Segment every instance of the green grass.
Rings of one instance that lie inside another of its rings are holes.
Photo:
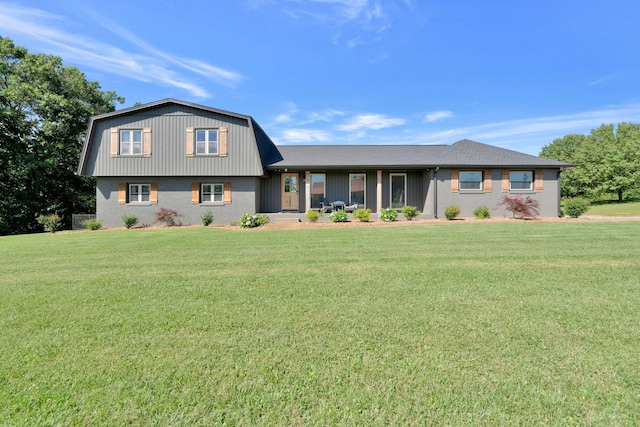
[[[627,202],[623,203],[611,202],[606,202],[608,203],[592,204],[589,208],[585,215],[619,216],[621,217],[628,216],[640,216],[640,202]]]
[[[451,223],[389,227],[326,228],[290,230],[238,230],[199,227],[46,234],[0,237],[0,425],[560,425],[640,425],[640,225],[635,222],[513,222],[497,223]]]

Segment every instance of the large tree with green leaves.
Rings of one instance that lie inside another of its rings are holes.
[[[116,102],[124,102],[114,92],[101,90],[98,82],[89,82],[83,73],[74,67],[64,66],[61,57],[41,54],[32,54],[22,47],[15,46],[11,39],[0,37],[0,234],[22,233],[39,230],[41,226],[35,221],[39,214],[58,213],[68,226],[73,212],[92,212],[95,208],[95,184],[93,180],[75,175],[89,118],[93,115],[114,111]]]
[[[640,189],[640,124],[621,122],[615,128],[613,124],[603,125],[591,131],[590,135],[569,135],[555,140],[549,145],[542,148],[541,155],[578,165],[564,172],[561,181],[562,195],[566,197],[583,196],[597,197],[606,194],[616,194],[618,201],[623,201],[624,193]]]

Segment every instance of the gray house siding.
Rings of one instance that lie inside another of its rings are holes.
[[[483,191],[452,191],[451,178],[452,169],[440,169],[437,173],[437,213],[439,218],[444,218],[444,211],[447,206],[455,205],[461,208],[460,217],[473,217],[473,211],[480,206],[487,206],[490,210],[492,217],[512,216],[512,213],[507,211],[504,206],[497,206],[505,194],[511,197],[519,195],[524,197],[530,196],[539,202],[540,216],[545,217],[559,216],[559,182],[557,178],[558,170],[542,169],[543,176],[542,191],[528,190],[508,191],[502,192],[502,170],[523,170],[526,168],[492,169],[492,188],[491,192]],[[477,170],[482,168],[465,168],[460,170]]]
[[[247,120],[209,112],[177,104],[167,104],[151,110],[144,110],[95,122],[93,130],[93,139],[102,143],[91,145],[83,174],[95,176],[199,176],[206,175],[225,176],[262,175],[263,167],[255,138]],[[186,149],[187,140],[186,133],[188,127],[199,128],[216,128],[227,127],[227,156],[187,156]],[[151,157],[135,156],[124,156],[112,157],[110,151],[110,128],[127,129],[138,129],[149,128],[151,132]]]
[[[257,212],[256,196],[260,193],[259,188],[259,178],[251,177],[218,177],[203,176],[199,177],[102,177],[97,179],[96,205],[97,219],[102,220],[105,227],[118,227],[123,225],[122,215],[130,213],[135,214],[139,220],[139,225],[149,225],[153,223],[155,212],[162,207],[176,210],[180,215],[179,220],[183,225],[202,224],[201,217],[207,211],[211,211],[214,217],[214,224],[226,224],[239,219],[243,214]],[[216,204],[204,203],[192,204],[192,183],[219,183],[228,182],[231,186],[231,204]],[[158,187],[157,204],[119,204],[118,199],[119,183],[133,184],[138,183],[156,183]]]

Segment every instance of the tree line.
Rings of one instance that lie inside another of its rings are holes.
[[[125,102],[112,91],[102,91],[98,83],[87,81],[85,75],[76,68],[64,65],[60,57],[41,54],[31,54],[24,48],[15,46],[12,40],[0,36],[0,235],[39,231],[43,227],[35,220],[39,215],[56,213],[63,218],[64,225],[69,227],[72,213],[95,212],[95,183],[93,179],[75,175],[89,118],[93,115],[114,111],[116,102]]]
[[[611,124],[604,124],[593,130],[588,135],[572,134],[556,139],[550,144],[543,147],[539,156],[555,159],[576,165],[564,171],[561,176],[561,192],[563,197],[584,197],[592,199],[597,199],[606,195],[614,195],[620,203],[627,197],[637,197],[640,190],[640,124],[622,122],[615,126]]]
[[[63,226],[69,227],[73,213],[95,213],[95,179],[77,176],[76,171],[89,119],[93,115],[114,111],[116,104],[125,101],[114,92],[101,90],[98,82],[88,80],[77,68],[63,65],[62,58],[50,55],[29,53],[25,48],[16,46],[11,39],[0,36],[0,235],[40,231],[43,227],[36,220],[39,215],[58,214],[63,220]],[[640,194],[640,124],[621,123],[616,126],[604,124],[587,135],[573,134],[562,137],[543,147],[540,155],[576,165],[562,173],[561,188],[563,197],[583,196],[594,199],[605,194],[615,194],[620,202],[627,196]]]

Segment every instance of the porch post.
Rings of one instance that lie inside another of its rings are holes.
[[[310,171],[305,171],[305,208],[304,210],[305,212],[311,209],[311,182],[310,175],[311,175]]]
[[[382,208],[382,170],[377,170],[376,196],[376,212],[381,212]]]

